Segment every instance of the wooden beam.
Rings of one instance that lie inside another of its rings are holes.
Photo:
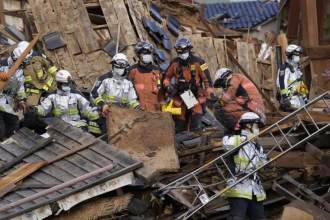
[[[279,35],[277,39],[278,40],[278,44],[282,47],[282,58],[283,64],[286,60],[286,56],[285,51],[288,46],[288,42],[285,34],[283,33]]]
[[[96,30],[103,29],[107,29],[108,27],[108,25],[106,24],[102,25],[97,25],[93,26],[93,29]]]
[[[305,50],[307,55],[313,60],[316,59],[316,60],[321,59],[330,59],[330,46],[316,46],[314,47],[304,47],[304,51]]]
[[[277,64],[276,53],[274,47],[272,47],[270,52],[271,60],[271,68],[273,83],[272,81],[273,94],[272,92],[275,106],[279,106],[279,102],[278,102],[276,97],[277,95],[277,87],[276,83],[277,79],[277,71],[278,73]]]
[[[222,142],[218,142],[213,144],[202,146],[204,147],[201,147],[185,150],[179,153],[178,152],[179,157],[187,156],[193,154],[197,153],[202,152],[208,151],[218,147],[221,147],[222,146]]]
[[[317,159],[322,163],[328,167],[330,167],[330,156],[326,155],[325,153],[309,142],[306,145],[306,146],[305,150]]]
[[[318,31],[317,12],[316,1],[304,0],[300,0],[301,12],[301,20],[302,32],[303,46],[307,46],[311,47],[318,46],[319,44],[319,35],[318,37],[319,29]]]
[[[6,24],[5,20],[4,7],[4,0],[0,0],[0,24],[5,25]]]
[[[315,75],[314,66],[312,62],[310,65],[310,71],[311,79],[310,83],[309,100],[311,101],[315,99],[316,92],[317,88],[318,75],[316,73]],[[313,107],[311,105],[308,109],[308,110],[312,110]]]
[[[88,3],[86,4],[85,5],[86,8],[91,8],[100,7],[100,3]]]

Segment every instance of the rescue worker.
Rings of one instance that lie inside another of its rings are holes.
[[[112,66],[112,71],[100,76],[98,80],[94,85],[91,91],[91,96],[94,104],[103,115],[104,116],[99,118],[98,123],[99,128],[92,126],[89,128],[91,133],[103,135],[107,133],[106,119],[107,113],[110,110],[109,105],[113,105],[122,107],[126,108],[135,109],[140,108],[140,104],[138,100],[138,97],[133,85],[132,81],[128,79],[128,75],[127,68],[129,65],[126,55],[121,53],[117,53],[112,59],[110,63]],[[105,136],[103,139],[104,140],[108,139]]]
[[[161,105],[166,104],[164,96],[164,93],[161,82],[162,75],[160,72],[159,68],[152,63],[153,59],[152,60],[153,45],[149,43],[142,41],[137,44],[134,51],[139,58],[139,62],[128,68],[129,78],[133,81],[134,85],[139,97],[139,101],[143,109],[151,111],[161,111],[162,108]]]
[[[248,112],[243,114],[239,121],[238,126],[240,131],[240,135],[227,135],[223,137],[223,145],[224,151],[229,151],[240,145],[247,140],[251,140],[251,144],[250,142],[240,148],[237,154],[232,156],[229,168],[231,172],[234,176],[230,176],[227,182],[227,188],[245,176],[267,163],[269,159],[262,146],[261,146],[253,139],[257,139],[255,135],[259,134],[259,129],[265,126],[265,122],[256,114],[252,112]],[[264,213],[264,209],[262,201],[266,199],[266,195],[260,179],[256,173],[235,185],[224,194],[228,199],[230,207],[230,211],[227,220],[245,220],[247,215],[252,220],[266,220]],[[272,169],[273,163],[269,163],[267,166],[260,169],[261,172]]]
[[[24,85],[24,81],[25,81],[22,68],[18,68],[14,74],[9,80],[9,81],[4,88],[0,93],[0,142],[4,141],[4,138],[8,138],[14,134],[19,128],[19,118],[16,112],[23,110],[23,114],[26,109],[26,95]],[[12,66],[15,61],[21,56],[21,51],[19,48],[15,48],[11,53],[11,55],[8,59],[11,61],[11,65],[7,66],[0,66],[0,77],[1,81],[8,81],[7,73]],[[17,96],[18,101],[18,105],[15,109],[15,96]]]
[[[288,46],[285,52],[287,57],[287,61],[279,68],[277,78],[277,84],[278,90],[280,94],[280,109],[284,111],[291,112],[293,111],[292,107],[297,108],[304,106],[307,101],[307,95],[303,93],[300,93],[300,86],[304,84],[302,84],[302,73],[300,70],[300,63],[299,65],[300,57],[301,53],[302,55],[302,50],[300,46],[294,45],[293,44]]]
[[[244,76],[240,74],[233,73],[233,71],[227,68],[221,68],[216,72],[215,79],[213,85],[214,88],[223,88],[224,92],[222,96],[222,101],[215,103],[215,116],[218,121],[226,128],[228,133],[232,133],[238,121],[244,113],[249,112],[254,112],[265,121],[266,120],[265,111],[261,95],[253,83],[249,79]]]
[[[83,114],[90,120],[98,120],[99,116],[98,112],[90,106],[90,103],[81,95],[76,91],[72,89],[72,76],[68,71],[64,70],[59,70],[56,75],[57,90],[47,95],[40,105],[36,106],[27,106],[27,113],[33,115],[38,115],[43,116],[47,115],[51,110],[56,117],[60,118],[73,126],[80,128],[87,133],[88,129],[86,121],[82,119]]]
[[[57,72],[57,68],[47,59],[41,56],[32,56],[33,52],[33,48],[25,58],[22,63],[22,67],[24,72],[25,80],[25,85],[27,96],[27,105],[38,105],[39,103],[40,97],[52,92],[56,90],[56,83],[54,79]],[[34,130],[36,126],[37,119],[37,115],[26,114],[24,118],[24,126],[30,129],[30,130]],[[22,53],[25,49],[24,47]]]
[[[164,82],[165,92],[169,93],[173,93],[173,104],[178,107],[181,107],[181,115],[172,116],[174,117],[176,133],[188,130],[189,119],[190,121],[189,131],[199,131],[203,130],[202,119],[202,104],[206,103],[209,108],[213,106],[215,99],[212,86],[212,82],[208,68],[208,67],[204,60],[194,55],[192,51],[191,51],[193,47],[189,39],[185,38],[181,38],[175,43],[175,48],[178,56],[172,60],[166,72]],[[180,96],[181,95],[189,90],[193,94],[194,98],[198,100],[196,105],[188,109],[186,104]],[[171,84],[171,80],[174,75],[175,81],[175,87]]]
[[[46,59],[50,62],[52,66],[54,65],[52,61],[44,54],[38,51],[33,51],[32,56],[35,57],[33,56],[38,56],[42,57]],[[25,48],[28,47],[29,43],[26,41],[21,41],[18,45],[17,47],[21,48]],[[2,59],[4,60],[0,60],[0,65],[2,66],[6,66],[10,65],[8,63],[8,59]]]

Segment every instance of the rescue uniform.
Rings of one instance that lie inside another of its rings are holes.
[[[257,174],[255,174],[239,183],[234,186],[225,193],[224,196],[228,197],[230,208],[230,212],[227,220],[245,220],[247,214],[251,220],[266,220],[264,213],[264,209],[262,201],[266,199],[266,195],[260,179]],[[234,168],[230,171],[235,175],[234,179],[238,180],[261,166],[269,161],[269,159],[262,146],[255,142],[252,144],[249,143],[240,148],[237,155],[233,157]],[[242,130],[240,135],[227,135],[223,137],[223,145],[224,151],[229,151],[240,145],[247,139],[248,132]],[[234,183],[234,180],[230,181],[227,181],[227,187]],[[262,173],[263,169],[260,170]]]
[[[72,90],[68,92],[64,92],[60,90],[57,90],[47,95],[40,105],[36,106],[38,110],[38,115],[43,116],[47,115],[52,109],[54,116],[60,118],[73,126],[78,127],[85,131],[88,131],[86,120],[81,119],[80,115],[84,115],[90,120],[97,120],[99,117],[99,115],[95,108],[93,109],[88,101],[81,95],[77,92],[71,89]]]
[[[52,61],[44,54],[38,51],[33,51],[32,55],[33,57],[36,56],[42,57],[46,59],[50,62],[52,66],[54,65]],[[9,65],[8,61],[8,57],[7,59],[4,59],[0,60],[0,65],[3,66],[7,66]]]
[[[9,137],[15,133],[15,131],[19,129],[19,119],[16,112],[14,110],[15,100],[14,98],[17,94],[17,99],[20,101],[26,101],[26,95],[24,85],[25,78],[24,80],[23,70],[20,67],[11,78],[5,87],[0,93],[0,141],[4,141],[4,137]],[[0,72],[8,72],[11,66],[0,66]]]
[[[56,87],[56,83],[54,79],[56,74],[57,68],[49,61],[45,58],[41,56],[33,56],[31,63],[24,64],[23,68],[25,79],[25,84],[27,96],[27,105],[38,105],[41,96],[51,92],[55,91]],[[28,114],[25,114],[24,125],[31,130],[34,130],[37,119],[37,116]]]
[[[232,78],[228,80],[227,88],[223,94],[222,100],[226,104],[222,107],[218,105],[215,110],[215,115],[218,121],[225,127],[230,130],[233,130],[236,125],[238,120],[244,113],[249,112],[253,112],[257,114],[261,118],[266,122],[265,109],[263,104],[261,95],[255,86],[249,79],[242,75],[233,73]]]
[[[291,102],[291,107],[297,108],[301,108],[305,105],[305,101],[307,101],[307,96],[304,94],[299,94],[297,90],[297,88],[301,85],[301,81],[296,80],[302,77],[302,73],[299,68],[299,64],[292,63],[287,61],[279,68],[277,78],[277,82],[278,91],[280,91],[281,100],[283,100],[289,98],[290,104]]]
[[[173,94],[173,104],[178,107],[181,107],[181,115],[177,115],[173,116],[177,132],[179,132],[187,130],[188,123],[190,118],[191,118],[190,130],[200,130],[201,125],[202,121],[202,112],[203,114],[202,105],[206,102],[206,98],[213,99],[214,95],[212,86],[212,82],[209,71],[207,65],[204,60],[191,54],[189,60],[188,58],[185,62],[178,57],[173,59],[170,64],[166,72],[164,82],[164,86],[166,87],[170,86],[172,77],[174,76],[177,87]],[[188,90],[190,89],[199,103],[191,108],[192,109],[187,109],[187,107],[180,96],[183,93]],[[203,88],[203,83],[205,88]]]
[[[162,74],[160,73],[159,68],[151,63],[147,65],[141,65],[138,63],[128,68],[129,78],[133,81],[134,85],[139,97],[139,101],[141,105],[145,110],[154,111],[161,111],[161,105],[166,104],[164,96],[164,92],[161,83]]]
[[[126,108],[134,109],[140,106],[137,94],[132,81],[127,78],[118,78],[110,72],[99,77],[98,81],[94,85],[91,91],[91,100],[95,106],[99,106],[102,102],[105,104],[118,106]],[[98,123],[99,128],[93,126],[89,126],[89,131],[95,134],[99,134],[103,135],[107,132],[106,121],[106,115],[102,115],[104,116],[99,118]]]

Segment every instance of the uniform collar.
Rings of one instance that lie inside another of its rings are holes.
[[[139,63],[143,61],[139,61],[137,67],[139,72],[142,73],[149,73],[153,70],[153,66],[151,61],[149,64],[145,65],[143,65]]]

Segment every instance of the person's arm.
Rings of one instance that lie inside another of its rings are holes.
[[[89,101],[87,101],[87,99],[79,94],[76,94],[78,102],[78,108],[81,113],[82,114],[86,116],[89,120],[97,120],[99,117],[99,115],[95,108],[92,108],[90,105]]]
[[[102,97],[105,91],[104,81],[103,80],[99,78],[97,82],[96,81],[91,91],[91,95],[94,100],[94,105],[97,106],[102,106],[106,103],[105,102]]]
[[[38,110],[38,115],[43,116],[47,115],[52,109],[53,107],[53,100],[55,96],[56,95],[49,95],[42,101],[40,105],[36,106],[35,106]],[[61,113],[61,109],[54,109],[54,114],[56,115],[60,115]]]
[[[232,75],[232,77],[230,81],[230,83],[226,92],[222,94],[222,99],[225,103],[229,103],[231,101],[235,99],[235,95],[239,85],[240,85],[240,81],[238,77],[234,75]]]
[[[132,82],[131,81],[127,81],[129,82],[129,93],[127,102],[130,109],[135,109],[140,107],[140,104],[138,100],[138,96],[136,90],[135,90]]]
[[[199,62],[201,70],[201,75],[200,77],[202,81],[204,84],[206,94],[206,98],[209,99],[215,99],[214,93],[212,85],[212,81],[208,67],[205,61],[201,59],[200,60]]]
[[[288,85],[287,77],[288,75],[287,70],[290,71],[289,68],[283,69],[284,68],[280,68],[278,71],[278,78],[280,93],[282,100],[284,100],[288,98],[288,92],[289,94]]]

